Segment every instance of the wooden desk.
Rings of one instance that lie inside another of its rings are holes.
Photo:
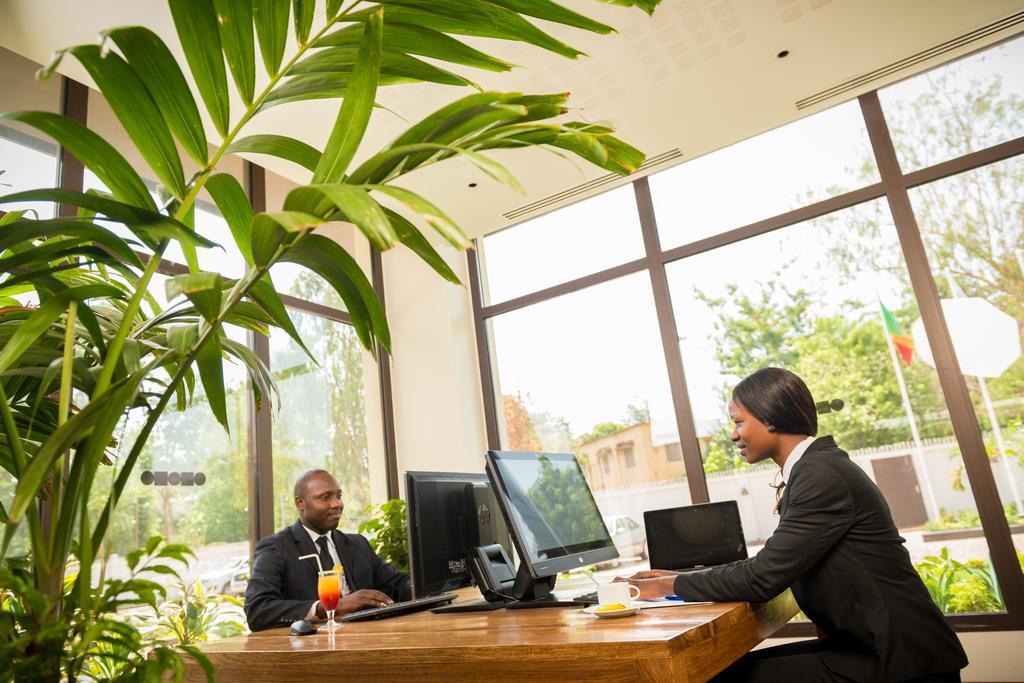
[[[210,642],[201,646],[217,668],[217,681],[243,681],[247,683],[344,680],[452,681],[457,680],[577,680],[706,681],[784,625],[798,610],[789,590],[766,604],[720,603],[645,610],[633,617],[600,620],[571,607],[435,615],[427,611],[384,620],[342,624],[333,636],[323,633],[302,637],[291,637],[284,628]],[[194,664],[185,676],[188,681],[205,680]]]

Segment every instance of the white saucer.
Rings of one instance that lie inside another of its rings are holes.
[[[599,605],[593,605],[582,610],[584,613],[593,615],[602,618],[615,618],[633,616],[642,609],[638,606],[631,606],[620,609],[612,610],[604,610],[598,611]]]

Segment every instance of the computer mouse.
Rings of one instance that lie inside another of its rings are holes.
[[[290,635],[298,636],[302,636],[316,633],[317,628],[309,622],[305,620],[297,620],[292,623],[290,629]]]

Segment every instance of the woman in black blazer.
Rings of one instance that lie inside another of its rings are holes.
[[[755,557],[700,572],[681,574],[658,570],[639,573],[630,578],[645,599],[675,593],[688,601],[742,601],[765,602],[790,587],[799,606],[825,637],[749,653],[719,675],[715,681],[958,681],[967,659],[959,641],[932,600],[916,572],[878,486],[827,436],[816,439],[817,419],[814,401],[805,383],[793,373],[777,368],[764,368],[737,384],[727,408],[735,425],[731,438],[749,464],[772,458],[783,471],[778,527]]]

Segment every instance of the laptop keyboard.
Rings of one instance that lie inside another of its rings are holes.
[[[394,603],[390,605],[353,612],[337,618],[338,622],[343,622],[385,618],[420,610],[450,602],[456,598],[457,594],[450,593],[423,597],[408,601]]]

